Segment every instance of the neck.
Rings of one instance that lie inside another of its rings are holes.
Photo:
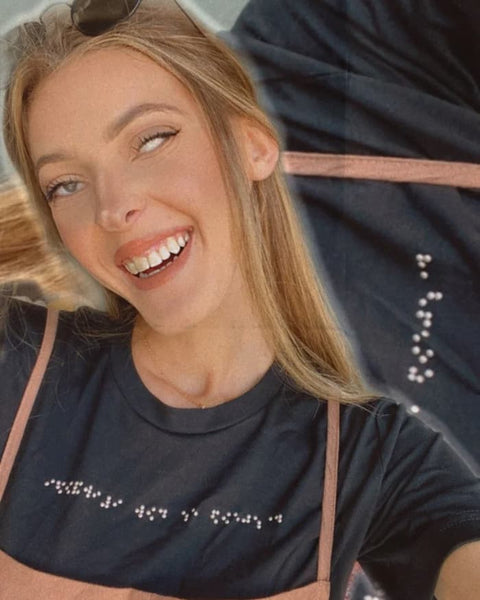
[[[132,342],[135,365],[146,387],[163,402],[176,407],[189,408],[214,406],[240,396],[254,386],[262,377],[273,362],[273,353],[268,344],[258,318],[249,303],[239,302],[229,310],[224,306],[208,318],[182,332],[171,335],[165,335],[150,326],[140,317],[135,328]]]

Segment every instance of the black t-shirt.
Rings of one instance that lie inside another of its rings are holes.
[[[133,587],[167,595],[212,598],[248,598],[269,595],[304,585],[315,580],[325,452],[326,404],[291,388],[274,365],[256,386],[241,397],[211,409],[174,409],[163,404],[145,388],[132,363],[129,335],[105,338],[81,336],[74,331],[102,324],[103,317],[88,311],[62,314],[54,350],[0,509],[0,548],[18,560],[43,571],[105,585]],[[394,403],[381,399],[364,406],[342,406],[338,501],[332,569],[332,600],[342,600],[350,569],[357,558],[395,599],[430,599],[438,570],[447,553],[464,541],[480,538],[480,483],[439,435]],[[40,307],[16,303],[11,307],[0,362],[2,381],[0,392],[0,447],[2,449],[42,336],[46,311]]]

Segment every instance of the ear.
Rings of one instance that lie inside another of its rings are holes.
[[[248,178],[252,181],[260,181],[269,177],[273,171],[279,159],[279,149],[277,141],[264,130],[257,125],[244,119],[238,123],[241,143],[246,164],[246,170]]]

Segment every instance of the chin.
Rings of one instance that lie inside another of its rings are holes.
[[[199,306],[192,307],[192,296],[189,296],[189,302],[182,302],[177,299],[167,302],[162,298],[156,302],[152,298],[152,302],[147,303],[143,302],[136,303],[132,302],[139,314],[146,324],[160,334],[170,336],[183,333],[194,327],[203,320],[204,311],[198,311]]]
[[[224,299],[221,294],[198,294],[193,290],[189,293],[182,294],[181,298],[177,295],[166,303],[164,297],[157,302],[153,301],[147,305],[143,303],[136,306],[141,317],[150,327],[160,334],[167,336],[181,335],[198,327],[207,326],[213,331],[223,311]]]

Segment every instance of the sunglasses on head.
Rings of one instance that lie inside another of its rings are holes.
[[[74,27],[84,35],[94,37],[106,32],[119,23],[128,19],[133,15],[143,0],[74,0],[70,7],[70,19]],[[0,71],[0,91],[8,85],[9,74],[18,60],[22,58],[25,48],[29,49],[34,45],[42,45],[47,37],[50,25],[57,23],[57,17],[61,16],[65,7],[64,2],[58,2],[47,8],[38,20],[23,23],[7,33],[3,40],[6,44],[5,57],[1,57],[5,65]],[[177,0],[159,0],[158,8],[167,11],[163,14],[175,15],[181,13],[191,25],[196,34],[204,37],[208,34],[188,13]],[[1,78],[2,74],[7,76],[6,80]],[[156,7],[157,3],[153,3],[152,8]]]
[[[71,6],[71,18],[74,25],[82,34],[89,36],[97,36],[110,29],[118,23],[127,19],[132,16],[140,4],[142,0],[75,0]]]

